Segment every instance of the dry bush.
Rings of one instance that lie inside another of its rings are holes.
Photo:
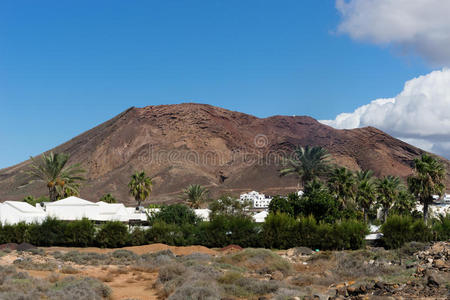
[[[48,295],[50,299],[73,300],[82,300],[86,299],[99,300],[110,297],[112,292],[110,288],[101,282],[93,278],[87,277],[81,278],[77,278],[69,276],[56,283],[54,287],[49,291]]]
[[[34,262],[32,258],[28,257],[24,257],[26,258],[19,258],[14,261],[13,264],[19,268],[26,270],[50,271],[53,271],[57,269],[57,265],[54,263],[50,262],[46,262],[42,263]]]
[[[61,270],[60,271],[61,273],[66,274],[75,274],[80,273],[80,270],[77,269],[71,266],[63,266]]]
[[[54,252],[52,254],[56,259],[60,259],[64,261],[70,261],[80,265],[104,265],[111,264],[111,258],[109,255],[89,252],[70,251],[66,253]]]
[[[186,281],[167,299],[172,300],[199,299],[206,300],[221,300],[221,291],[217,285],[213,282],[209,281],[195,280],[197,281]]]
[[[272,273],[276,271],[281,271],[284,275],[288,275],[292,271],[292,267],[290,263],[285,259],[281,257],[275,253],[269,250],[265,249],[254,249],[250,248],[244,250],[237,253],[227,255],[222,257],[218,259],[219,262],[247,268],[247,269],[255,271],[261,274]]]
[[[183,265],[179,263],[174,263],[176,264],[167,265],[163,267],[159,270],[158,279],[161,283],[164,283],[172,280],[182,275],[186,272],[186,267]]]
[[[54,283],[60,280],[60,275],[54,272],[53,272],[45,279],[51,283]]]
[[[112,263],[114,264],[127,265],[131,264],[137,260],[139,256],[134,253],[134,252],[127,250],[119,249],[121,250],[116,250],[113,252],[108,254],[112,257]]]
[[[176,259],[175,255],[169,250],[165,250],[154,253],[147,253],[142,255],[137,259],[135,264],[130,268],[133,270],[150,273],[156,272],[159,268],[174,263]]]
[[[334,271],[335,274],[344,277],[343,279],[350,278],[365,278],[377,276],[381,276],[396,273],[400,273],[404,268],[400,266],[389,263],[391,256],[386,257],[382,255],[370,251],[362,250],[357,251],[347,252],[336,252],[336,267]]]
[[[103,282],[110,282],[114,281],[114,280],[116,276],[113,274],[109,272],[106,274],[104,274],[97,277],[97,278]]]

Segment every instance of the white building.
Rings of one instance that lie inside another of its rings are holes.
[[[97,221],[115,221],[128,222],[130,218],[127,208],[121,203],[106,203],[101,201],[96,203],[99,207],[99,211],[98,215],[94,217],[96,222]]]
[[[267,197],[263,194],[255,191],[250,191],[252,192],[241,194],[240,197],[240,202],[249,201],[252,203],[253,208],[268,208],[269,205],[272,199],[271,197]]]
[[[87,218],[91,220],[95,220],[99,218],[100,210],[100,205],[77,197],[72,196],[67,198],[53,202],[45,202],[43,207],[45,212],[49,217],[53,217],[61,220],[68,221],[79,220],[83,218]]]
[[[209,217],[211,210],[207,209],[195,209],[194,211],[197,216],[198,217],[202,220],[205,221],[209,221]]]
[[[268,215],[269,214],[268,211],[264,210],[266,211],[262,211],[254,215],[253,216],[254,221],[257,223],[264,223],[266,218]]]
[[[29,223],[36,222],[41,223],[46,217],[46,213],[42,210],[31,205],[25,202],[11,201],[6,201],[0,204],[0,223],[5,224],[15,224],[20,222],[24,222]]]

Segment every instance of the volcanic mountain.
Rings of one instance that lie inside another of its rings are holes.
[[[150,199],[159,202],[175,202],[180,200],[180,192],[190,184],[200,184],[208,187],[213,197],[225,193],[235,195],[245,191],[256,190],[272,195],[296,190],[298,186],[296,177],[280,177],[278,172],[285,157],[290,155],[297,145],[317,145],[326,148],[332,156],[334,163],[348,167],[353,170],[371,169],[379,176],[390,174],[405,177],[412,173],[412,160],[424,151],[392,137],[376,128],[369,127],[350,130],[337,130],[306,116],[277,116],[261,118],[204,104],[186,104],[151,106],[140,108],[133,107],[104,123],[51,150],[70,154],[70,163],[81,163],[87,172],[81,191],[81,197],[96,202],[104,193],[110,193],[121,202],[130,203],[135,201],[129,196],[127,185],[133,171],[143,170],[152,177],[154,184]],[[35,196],[46,195],[46,187],[40,182],[31,181],[27,173],[31,165],[29,160],[14,166],[0,170],[0,200],[19,200],[30,194]],[[449,170],[449,162],[442,159]]]

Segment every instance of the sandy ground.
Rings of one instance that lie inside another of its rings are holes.
[[[50,271],[22,270],[37,278],[47,278],[53,273],[57,273],[59,277],[72,276],[86,276],[98,278],[110,287],[113,291],[111,300],[131,299],[148,300],[159,299],[155,289],[152,288],[157,278],[157,272],[150,273],[134,270],[128,267],[108,266],[87,266],[68,263],[80,272],[76,274],[63,274],[60,270]],[[146,253],[151,253],[169,249],[176,255],[188,255],[194,253],[203,253],[213,255],[218,255],[217,251],[201,246],[178,247],[161,244],[152,244],[148,245],[120,248],[129,250],[139,255]],[[82,252],[109,253],[118,249],[105,249],[90,247],[91,248],[42,247],[47,253],[55,251],[59,251],[63,252],[76,250]],[[17,252],[14,251],[0,258],[0,265],[12,265],[14,261],[18,258]]]

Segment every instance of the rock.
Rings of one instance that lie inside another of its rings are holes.
[[[437,259],[439,260],[435,260],[434,263],[434,267],[441,269],[439,268],[445,268],[446,266],[445,261],[441,259]]]
[[[432,275],[429,275],[427,281],[427,285],[430,287],[438,287],[440,286],[439,281],[438,283]]]
[[[271,279],[273,280],[282,281],[284,277],[283,273],[280,272],[280,271],[276,271],[271,274]]]
[[[384,290],[385,288],[385,284],[383,282],[379,281],[376,282],[374,287],[377,289]]]

